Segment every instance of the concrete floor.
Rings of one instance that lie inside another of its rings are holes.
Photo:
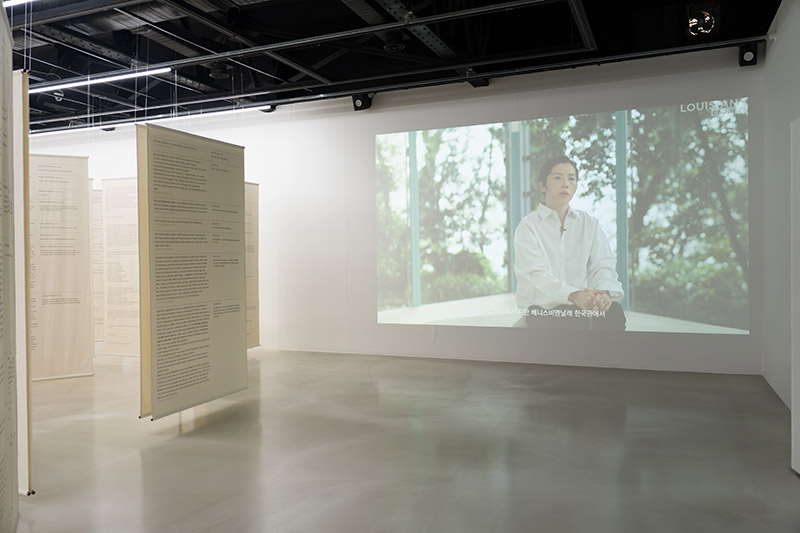
[[[36,383],[33,388],[34,424],[33,447],[35,496],[20,498],[20,532],[506,532],[800,532],[800,479],[790,469],[790,413],[761,377],[690,374],[250,350],[248,390],[162,420],[138,420],[138,368],[134,359],[98,357],[95,377]]]

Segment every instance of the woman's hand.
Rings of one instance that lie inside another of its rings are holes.
[[[612,304],[612,301],[609,295],[608,291],[600,290],[591,290],[594,295],[594,306],[593,310],[595,310],[604,312],[609,310]]]
[[[589,290],[582,290],[580,291],[575,291],[569,295],[568,299],[578,307],[583,310],[594,310],[595,300],[595,295],[593,291]]]
[[[583,310],[592,311],[599,311],[604,312],[609,310],[612,304],[608,291],[603,290],[585,289],[583,290],[574,292],[569,295],[568,299],[578,307]]]

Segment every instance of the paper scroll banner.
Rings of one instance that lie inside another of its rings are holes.
[[[259,219],[258,200],[259,188],[257,183],[245,183],[245,219],[246,271],[246,287],[247,291],[246,300],[246,326],[247,348],[260,346],[259,317],[259,283],[258,260],[259,249],[258,242],[258,229]]]
[[[13,150],[12,85],[11,56],[12,44],[10,31],[6,18],[0,24],[0,189],[2,196],[0,203],[0,298],[0,531],[15,531],[18,514],[17,403],[16,392],[15,298],[14,275],[14,224],[13,197],[14,189],[12,156]]]
[[[104,326],[105,332],[104,353],[109,355],[140,356],[139,271],[137,178],[123,178],[103,180],[104,268]]]
[[[28,318],[29,351],[33,379],[48,379],[92,374],[93,368],[94,341],[92,318],[92,271],[90,241],[90,199],[88,186],[88,158],[82,157],[31,155],[29,182],[29,226]]]
[[[156,419],[246,388],[247,384],[246,343],[244,148],[152,125],[137,126],[137,156],[138,160],[141,324],[141,415]]]
[[[103,190],[94,190],[91,178],[89,184],[91,203],[91,237],[92,271],[93,315],[93,336],[95,341],[103,340],[104,336],[104,268],[103,235]]]

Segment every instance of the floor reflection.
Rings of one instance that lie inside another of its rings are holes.
[[[790,531],[800,529],[800,480],[789,471],[789,412],[761,378],[381,357],[253,350],[248,353],[248,390],[154,421],[138,419],[138,375],[128,360],[98,358],[95,377],[33,384],[33,497],[21,497],[20,532],[231,531],[554,531]]]

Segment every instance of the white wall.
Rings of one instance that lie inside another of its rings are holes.
[[[790,295],[790,269],[799,267],[790,263],[790,123],[800,116],[800,64],[797,59],[800,48],[800,7],[796,1],[783,1],[773,28],[776,38],[767,43],[764,73],[765,94],[764,169],[764,214],[759,253],[764,257],[763,288],[764,376],[786,404],[790,401],[791,350]],[[760,243],[754,237],[751,241],[751,247]]]
[[[494,80],[489,88],[475,89],[466,84],[377,95],[371,110],[354,113],[350,98],[284,107],[270,114],[254,111],[192,119],[177,119],[163,125],[246,146],[246,180],[260,183],[261,341],[265,347],[338,352],[353,352],[506,361],[538,362],[652,369],[746,373],[762,373],[760,306],[760,291],[753,290],[755,300],[750,312],[753,334],[748,337],[643,333],[599,337],[574,334],[565,339],[518,329],[376,325],[376,281],[375,134],[482,123],[749,96],[752,139],[750,184],[755,191],[762,181],[760,137],[763,91],[762,67],[743,69],[737,66],[735,49],[725,50]],[[132,176],[136,169],[132,127],[110,132],[97,131],[33,136],[31,153],[81,154],[90,156],[90,178]]]

